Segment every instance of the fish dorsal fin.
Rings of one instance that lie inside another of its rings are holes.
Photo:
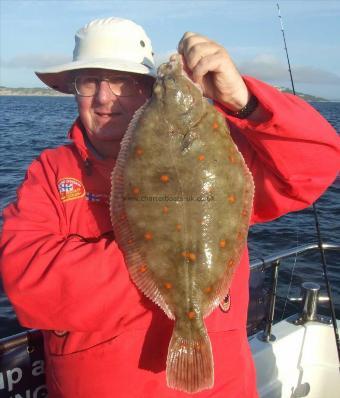
[[[147,100],[141,107],[137,109],[129,123],[128,127],[126,131],[120,144],[120,151],[118,155],[117,160],[113,169],[111,173],[111,183],[110,206],[110,215],[112,223],[113,221],[113,207],[112,209],[114,190],[115,174],[122,171],[121,169],[124,164],[126,159],[125,153],[126,152],[121,149],[129,147],[135,127],[140,117],[143,113],[148,104],[149,104],[150,100]]]

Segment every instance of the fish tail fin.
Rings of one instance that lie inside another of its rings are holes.
[[[212,388],[214,383],[214,371],[213,358],[211,344],[209,337],[205,328],[199,333],[196,332],[194,338],[183,337],[180,332],[181,331],[176,322],[173,334],[170,343],[168,351],[166,374],[168,387],[190,393],[194,393],[206,389]]]

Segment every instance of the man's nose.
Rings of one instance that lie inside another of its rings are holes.
[[[98,90],[96,96],[96,100],[101,103],[103,103],[117,99],[117,97],[112,91],[110,87],[108,82],[104,80],[101,80],[99,83]]]

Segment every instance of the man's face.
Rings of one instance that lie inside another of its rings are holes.
[[[122,72],[97,69],[85,69],[79,71],[76,75],[75,79],[77,92],[76,97],[78,107],[79,115],[88,135],[88,138],[100,154],[109,157],[116,157],[119,151],[120,143],[135,112],[146,100],[150,95],[152,82],[146,77]]]

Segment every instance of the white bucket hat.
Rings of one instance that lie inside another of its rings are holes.
[[[142,27],[129,20],[114,17],[105,19],[99,19],[92,21],[79,30],[75,36],[75,45],[72,62],[48,68],[35,72],[38,77],[48,86],[58,91],[65,93],[74,93],[71,85],[72,71],[87,68],[97,68],[135,73],[152,76],[156,76],[156,71],[153,56],[151,42]]]

